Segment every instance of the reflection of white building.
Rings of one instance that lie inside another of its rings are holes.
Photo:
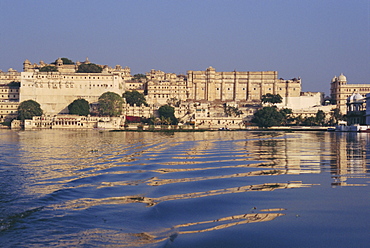
[[[369,125],[370,125],[370,93],[369,93],[367,94],[366,95],[366,115],[365,113],[366,119],[366,124]]]
[[[336,155],[335,160],[335,166],[332,171],[333,175],[334,183],[331,184],[334,186],[366,186],[366,184],[355,184],[347,181],[350,179],[351,181],[357,178],[362,178],[357,176],[367,172],[367,157],[366,159],[367,154],[363,151],[367,151],[366,147],[369,142],[369,135],[366,133],[342,133],[339,135],[333,135],[331,143],[333,152],[334,150]]]

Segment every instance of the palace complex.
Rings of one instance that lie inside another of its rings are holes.
[[[284,101],[276,106],[290,108],[295,115],[312,116],[320,109],[327,113],[333,108],[337,107],[341,109],[342,113],[346,113],[347,98],[354,92],[365,96],[370,90],[370,84],[347,84],[347,78],[342,74],[338,77],[334,77],[331,84],[331,98],[336,106],[322,106],[324,94],[319,92],[302,92],[301,78],[286,79],[278,78],[278,71],[244,71],[218,72],[212,66],[203,71],[187,70],[187,75],[168,73],[158,70],[152,70],[138,78],[131,75],[130,68],[118,65],[113,68],[105,65],[96,65],[101,71],[95,73],[79,72],[79,66],[92,64],[87,58],[84,62],[64,63],[65,60],[59,58],[53,63],[47,64],[42,61],[32,64],[28,59],[23,62],[23,72],[18,72],[12,69],[5,72],[0,71],[0,121],[10,120],[16,118],[18,103],[28,100],[33,100],[39,103],[46,116],[55,116],[68,113],[68,105],[77,99],[84,99],[93,105],[97,103],[99,97],[106,92],[114,92],[122,96],[125,91],[135,90],[144,94],[149,107],[124,105],[124,115],[130,116],[149,117],[155,115],[156,110],[161,106],[170,103],[175,106],[176,117],[185,122],[191,120],[204,125],[241,125],[252,117],[255,110],[261,106],[261,96],[268,94],[279,94]],[[244,113],[238,117],[225,116],[225,106],[231,106],[239,109]],[[52,67],[54,71],[46,71],[42,69]],[[57,127],[59,122],[55,122]]]
[[[363,97],[367,96],[365,95],[370,92],[370,84],[347,84],[347,78],[342,73],[339,77],[336,76],[332,79],[331,83],[330,92],[331,98],[334,104],[340,109],[342,113],[346,113],[347,100],[350,98],[353,93],[358,93]]]

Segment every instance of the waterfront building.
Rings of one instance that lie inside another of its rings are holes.
[[[341,110],[342,114],[346,114],[347,106],[346,108],[347,102],[347,98],[351,96],[353,93],[357,93],[362,95],[364,98],[366,93],[370,92],[370,84],[348,84],[347,81],[347,77],[342,74],[338,77],[336,76],[332,78],[330,92],[331,98],[334,104]]]
[[[357,93],[353,93],[347,100],[347,125],[352,125],[356,124],[365,125],[366,123],[366,100],[361,94]]]
[[[30,63],[27,59],[24,63],[24,71],[21,75],[20,101],[31,100],[38,102],[45,113],[50,114],[57,114],[68,113],[68,105],[77,99],[84,99],[91,103],[96,103],[101,95],[106,92],[114,92],[120,95],[125,91],[125,80],[131,80],[130,70],[128,67],[124,68],[118,65],[114,68],[99,65],[104,68],[101,73],[79,73],[75,70],[77,65],[63,65],[62,60],[57,60],[58,72],[40,72],[39,68],[46,65],[41,63],[30,66]],[[87,59],[84,63],[86,64],[90,63]]]
[[[24,121],[24,130],[41,129],[95,129],[93,128],[100,129],[98,128],[107,129],[118,129],[124,126],[125,119],[124,116],[120,117],[105,117],[89,116],[67,115],[56,115],[52,116],[48,115],[44,115],[40,116],[35,116],[29,120],[28,119]]]
[[[228,72],[217,72],[212,66],[203,71],[188,71],[187,74],[188,99],[195,101],[241,101],[250,102],[254,101],[259,102],[262,96],[268,93],[273,94],[279,94],[283,97],[299,97],[301,90],[301,80],[296,78],[288,80],[280,79],[279,80],[277,71],[266,71],[256,72],[248,71],[240,72],[236,71]]]
[[[10,121],[18,117],[18,110],[19,102],[0,102],[0,122],[5,122]],[[0,87],[1,89],[1,85]]]
[[[300,96],[293,96],[283,97],[282,99],[282,103],[277,104],[275,105],[279,108],[288,108],[294,110],[306,109],[314,107],[321,106],[324,100],[324,93],[320,92],[300,92]]]
[[[59,58],[54,62],[49,64],[42,62],[32,64],[29,60],[25,60],[23,64],[24,72],[19,72],[9,68],[8,72],[0,72],[0,121],[16,119],[19,102],[27,100],[33,100],[39,103],[45,114],[50,116],[68,113],[68,105],[76,99],[86,99],[92,106],[97,106],[98,98],[104,93],[110,91],[121,95],[128,90],[135,90],[144,94],[149,106],[124,106],[123,115],[148,118],[158,116],[157,110],[161,105],[170,104],[175,107],[175,116],[184,123],[189,122],[201,125],[205,124],[214,125],[225,123],[238,125],[250,121],[255,111],[261,107],[261,96],[269,93],[281,95],[283,102],[275,105],[279,108],[289,108],[293,110],[293,116],[300,116],[304,117],[315,116],[318,110],[324,111],[328,117],[331,110],[339,106],[344,114],[347,109],[347,98],[354,92],[362,95],[366,92],[370,92],[370,84],[357,85],[347,84],[347,78],[342,74],[338,77],[333,78],[331,86],[331,96],[336,105],[322,106],[323,100],[323,93],[317,92],[301,92],[301,78],[296,78],[285,80],[279,77],[277,71],[247,71],[217,72],[215,68],[209,67],[204,71],[188,71],[186,75],[165,72],[158,70],[152,70],[146,73],[145,77],[133,78],[129,67],[122,68],[119,64],[113,68],[105,65],[96,65],[103,69],[101,73],[77,73],[79,65],[91,64],[88,58],[83,62],[79,62],[64,64],[64,59]],[[229,116],[225,113],[224,106],[231,106],[237,108],[244,113],[239,116]],[[56,68],[56,72],[42,72],[42,67],[51,66]],[[225,118],[233,119],[232,122],[223,122]]]
[[[304,118],[311,117],[315,117],[318,111],[323,111],[327,119],[329,119],[331,111],[336,108],[336,105],[323,105],[324,99],[324,93],[320,92],[301,92],[300,97],[283,97],[282,102],[275,105],[279,108],[288,108],[292,110],[292,118],[300,117]]]
[[[11,68],[6,72],[0,71],[0,122],[9,121],[17,117],[17,111],[19,104],[19,89],[20,83],[21,73]]]
[[[146,99],[149,104],[153,104],[159,106],[164,105],[170,102],[179,101],[185,101],[188,99],[187,90],[186,77],[183,75],[177,75],[174,73],[166,73],[162,71],[158,70],[152,70],[146,74],[148,80],[147,85],[147,94]]]
[[[125,90],[128,91],[137,91],[142,94],[145,94],[146,92],[147,84],[146,80],[129,79],[131,80],[125,80]]]

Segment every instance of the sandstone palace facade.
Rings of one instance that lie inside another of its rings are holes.
[[[280,94],[283,98],[283,102],[277,107],[284,107],[291,108],[296,113],[304,115],[314,115],[317,111],[316,107],[323,103],[323,93],[315,92],[302,92],[301,78],[286,79],[278,78],[278,71],[241,71],[219,72],[213,67],[209,67],[202,71],[189,70],[186,75],[181,74],[169,73],[154,69],[139,77],[133,76],[129,67],[97,65],[102,71],[98,73],[82,73],[78,71],[79,66],[92,64],[87,57],[84,62],[72,62],[64,64],[64,60],[59,58],[53,63],[47,64],[42,61],[35,63],[25,60],[23,64],[23,72],[18,72],[12,69],[5,72],[0,71],[0,120],[13,119],[17,116],[17,108],[20,102],[30,100],[38,102],[46,115],[68,114],[68,105],[77,99],[83,98],[91,104],[96,103],[101,95],[106,92],[114,92],[122,96],[125,91],[136,90],[144,94],[149,107],[139,106],[125,106],[125,114],[148,117],[161,106],[170,103],[178,107],[178,117],[184,119],[189,117],[208,118],[223,117],[223,104],[241,108],[244,114],[243,118],[250,117],[260,104],[262,96],[266,94]],[[344,115],[346,111],[346,100],[354,92],[364,95],[370,92],[370,84],[347,84],[347,79],[343,74],[338,77],[334,77],[331,83],[331,98]],[[43,72],[44,67],[53,67],[54,71]],[[330,111],[329,106],[326,112]]]
[[[267,71],[253,72],[249,71],[241,72],[237,71],[227,72],[217,72],[212,66],[203,71],[187,71],[187,85],[188,93],[187,98],[197,101],[260,101],[262,95],[269,93],[272,94],[279,94],[283,97],[299,97],[301,90],[301,80],[299,79],[286,80],[278,78],[278,71]]]
[[[171,101],[192,102],[259,102],[262,95],[269,93],[274,94],[279,94],[284,97],[299,97],[301,92],[301,79],[294,79],[286,80],[279,78],[277,71],[267,71],[255,72],[247,71],[217,72],[212,66],[203,71],[188,71],[186,75],[178,75],[157,70],[152,70],[146,74],[146,78],[142,80],[134,80],[128,67],[123,68],[118,65],[113,68],[107,66],[99,65],[102,69],[102,73],[77,73],[78,66],[82,64],[90,64],[89,60],[64,65],[62,59],[57,59],[55,64],[46,64],[42,61],[38,64],[26,60],[23,65],[23,70],[20,74],[20,88],[19,101],[31,100],[38,101],[46,114],[53,114],[68,113],[67,107],[73,100],[82,98],[94,104],[102,93],[109,91],[121,95],[127,90],[136,90],[145,94],[148,104],[159,107]],[[57,72],[41,72],[40,68],[53,65],[57,68]]]

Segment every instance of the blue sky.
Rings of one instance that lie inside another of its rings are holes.
[[[350,83],[370,83],[370,0],[254,0],[230,0],[226,1],[214,0],[181,0],[145,1],[141,0],[121,1],[100,0],[58,1],[34,1],[0,0],[0,69],[4,71],[11,67],[20,71],[24,60],[29,59],[32,63],[41,61],[51,62],[60,57],[66,57],[76,61],[84,61],[87,56],[91,62],[99,64],[130,66],[132,74],[146,72],[153,69],[176,73],[184,73],[188,70],[204,70],[212,65],[218,71],[258,71],[275,70],[279,72],[279,76],[286,79],[301,77],[304,91],[321,91],[329,94],[331,77],[344,73]]]

